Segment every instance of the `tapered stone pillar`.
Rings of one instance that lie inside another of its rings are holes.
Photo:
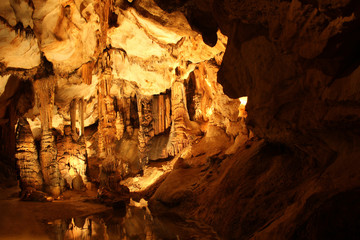
[[[71,135],[71,127],[68,125],[64,127],[64,135],[57,142],[57,147],[58,151],[57,156],[57,161],[59,166],[59,170],[62,177],[70,188],[74,188],[77,190],[82,190],[76,188],[79,187],[79,184],[74,184],[74,180],[79,182],[78,179],[81,179],[81,184],[83,185],[87,182],[86,171],[87,167],[86,162],[86,148],[85,144],[84,137],[80,137],[76,142]]]
[[[40,164],[38,158],[38,154],[35,143],[33,135],[31,131],[30,126],[25,118],[20,118],[18,122],[16,133],[16,152],[15,156],[20,177],[20,187],[22,191],[28,188],[33,188],[42,192],[43,188],[43,181],[41,169]]]
[[[186,104],[186,96],[185,89],[184,85],[182,81],[178,80],[173,83],[171,90],[172,115],[172,123],[170,136],[168,144],[167,149],[169,155],[174,156],[179,153],[182,149],[186,147],[189,143],[186,133],[186,122],[190,122]]]
[[[55,84],[56,80],[53,77],[45,79],[37,80],[34,84],[35,91],[37,94],[40,113],[41,126],[42,130],[42,134],[40,144],[40,162],[44,180],[45,190],[46,191],[56,197],[60,195],[61,191],[60,187],[61,179],[57,161],[57,151],[55,142],[54,137],[52,133],[52,117],[54,102],[55,88]]]
[[[78,104],[79,109],[79,113],[80,129],[80,136],[83,136],[85,131],[84,118],[85,111],[86,105],[84,101],[84,98],[80,98],[82,99],[79,99],[79,106]]]
[[[76,115],[78,103],[78,99],[73,99],[70,104],[70,110],[71,126],[71,131],[73,135],[77,135],[76,124],[77,120],[77,116]]]
[[[110,96],[110,92],[112,81],[112,77],[110,65],[111,59],[111,55],[105,52],[102,60],[102,64],[105,68],[100,77],[98,87],[98,113],[99,117],[98,134],[98,156],[101,158],[105,158],[110,155],[114,154],[114,148],[116,137],[116,129],[115,125],[116,119],[116,113],[114,105],[114,99]]]

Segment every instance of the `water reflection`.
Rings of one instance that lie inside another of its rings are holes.
[[[47,223],[47,231],[51,239],[61,240],[66,239],[80,240],[85,240],[89,239],[94,240],[116,240],[114,239],[128,240],[133,239],[146,240],[175,239],[173,240],[186,239],[219,239],[214,231],[210,227],[195,221],[183,220],[174,215],[170,215],[153,218],[149,211],[145,208],[128,207],[122,211],[109,211],[98,214],[85,217],[77,217],[70,219],[62,219]]]

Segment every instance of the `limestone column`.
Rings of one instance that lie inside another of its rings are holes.
[[[105,68],[101,74],[99,81],[98,88],[98,112],[99,116],[98,135],[98,153],[100,158],[105,158],[113,153],[114,146],[116,137],[116,129],[115,125],[116,117],[116,113],[114,105],[114,99],[111,98],[110,93],[111,86],[112,82],[111,65],[111,61],[110,54],[105,52],[102,59],[102,67]]]
[[[60,186],[61,179],[57,161],[57,151],[56,146],[52,132],[52,115],[54,104],[55,87],[56,79],[51,77],[46,79],[37,80],[34,84],[35,91],[37,94],[39,106],[42,132],[41,140],[40,145],[40,162],[44,180],[45,188],[46,191],[54,196],[59,196],[61,191]]]
[[[171,95],[172,117],[172,124],[169,141],[167,146],[168,154],[174,156],[177,154],[185,147],[187,146],[189,142],[186,133],[186,122],[190,122],[186,104],[186,96],[184,84],[182,80],[178,80],[173,83],[171,90]]]

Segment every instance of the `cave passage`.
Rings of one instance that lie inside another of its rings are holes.
[[[360,77],[359,56],[360,2],[355,0],[319,0],[315,1],[293,0],[224,1],[202,0],[63,0],[53,1],[28,0],[1,0],[0,5],[0,210],[0,238],[9,239],[133,239],[355,239],[359,239],[360,137]]]

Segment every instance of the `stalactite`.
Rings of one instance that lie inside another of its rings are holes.
[[[56,159],[57,151],[54,139],[52,132],[52,114],[54,103],[55,86],[55,82],[56,82],[54,78],[45,79],[37,80],[34,85],[35,91],[38,95],[40,106],[40,114],[42,133],[40,145],[40,160],[45,186],[46,191],[55,196],[60,195],[60,184],[61,180],[57,162]]]
[[[18,122],[16,133],[16,157],[20,178],[20,187],[22,191],[26,190],[28,188],[33,188],[37,190],[42,191],[43,185],[43,181],[40,164],[38,160],[38,154],[35,143],[34,138],[31,131],[30,126],[25,118],[20,118]]]
[[[124,99],[122,96],[121,98],[116,100],[117,101],[116,118],[115,124],[116,130],[116,139],[119,140],[123,137],[125,127],[124,120]]]
[[[130,97],[125,99],[124,113],[125,117],[125,126],[126,132],[130,135],[132,135],[133,131],[133,128],[131,124],[131,116],[130,118],[131,114],[130,107],[131,103],[131,99]]]
[[[84,98],[80,98],[82,99],[79,99],[79,113],[80,129],[80,134],[78,135],[83,136],[85,131],[84,122],[84,113],[86,112],[85,107],[86,109],[86,105],[84,101]]]
[[[71,126],[71,131],[72,135],[77,135],[76,124],[77,121],[76,112],[78,104],[78,100],[77,99],[73,99],[70,104],[70,110]]]
[[[96,4],[97,8],[96,11],[100,18],[100,30],[101,35],[98,49],[104,49],[106,45],[107,36],[107,32],[109,27],[108,21],[109,17],[109,13],[112,8],[112,5],[113,1],[109,0],[103,0],[105,1],[100,1],[99,4]]]

